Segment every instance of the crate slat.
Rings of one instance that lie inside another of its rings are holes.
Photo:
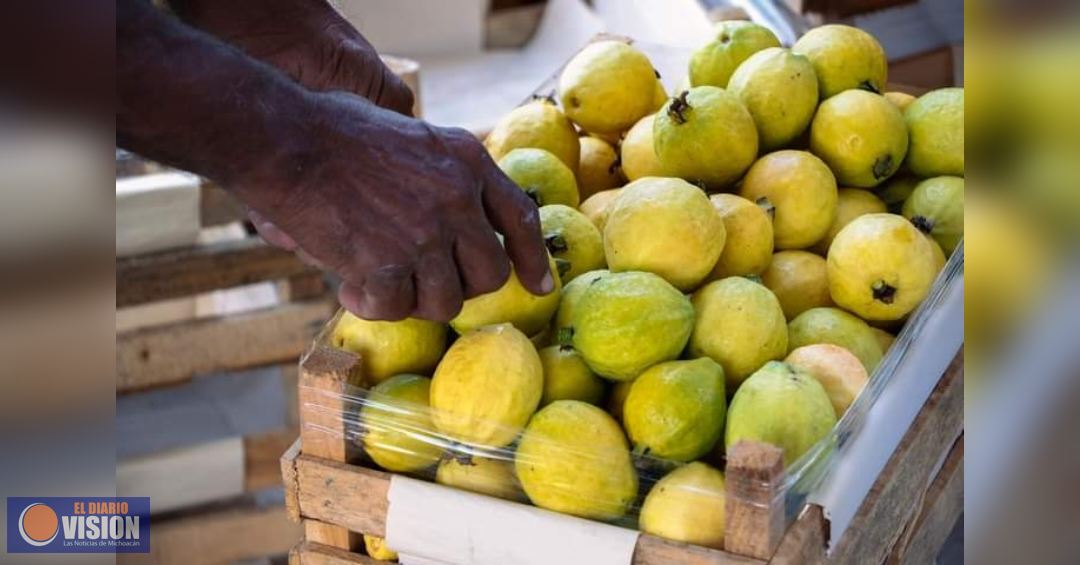
[[[891,565],[898,565],[904,563],[930,563],[934,561],[963,511],[964,443],[962,435],[954,445],[942,468],[929,489],[917,518],[908,528],[903,542],[895,547],[887,562]]]
[[[177,250],[116,259],[116,308],[128,306],[271,280],[288,278],[303,273],[317,271],[303,263],[290,252],[268,245],[255,236],[243,239],[189,247]]]
[[[116,339],[117,391],[123,392],[183,382],[199,374],[235,370],[285,362],[297,358],[320,328],[332,314],[332,306],[326,299],[286,304],[272,308],[238,315],[190,320],[169,325],[139,329],[119,334]]]
[[[886,559],[898,541],[904,526],[914,520],[924,494],[930,487],[935,466],[963,433],[963,353],[962,347],[933,391],[864,500],[846,533],[836,544],[831,559],[839,563],[881,563]]]
[[[310,541],[303,541],[289,552],[289,565],[385,565],[386,562],[376,560],[362,554],[351,552]]]

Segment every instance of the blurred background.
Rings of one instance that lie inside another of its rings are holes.
[[[295,436],[295,359],[333,309],[333,282],[257,239],[228,193],[204,179],[147,162],[115,149],[112,132],[0,98],[0,431],[2,494],[149,494],[155,500],[153,562],[178,562],[279,561],[301,535],[282,510],[277,458]],[[1076,2],[1025,1],[791,0],[762,1],[668,0],[331,0],[383,53],[402,58],[395,63],[418,92],[422,116],[436,124],[464,126],[482,136],[501,115],[521,102],[592,36],[603,31],[688,50],[707,42],[713,21],[750,18],[772,28],[786,45],[815,24],[840,21],[866,29],[880,39],[890,59],[889,82],[925,89],[975,82],[968,106],[972,189],[966,213],[974,272],[966,293],[966,425],[972,429],[965,468],[966,516],[940,562],[958,563],[966,540],[968,558],[977,563],[1054,563],[1075,561],[1079,516],[1071,494],[1080,475],[1080,448],[1074,438],[1080,389],[1078,272],[1075,246],[1080,220],[1080,41]],[[669,91],[684,77],[665,73]]]

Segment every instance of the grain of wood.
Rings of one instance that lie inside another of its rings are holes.
[[[299,489],[296,465],[296,460],[299,456],[301,449],[301,441],[297,438],[282,455],[279,461],[283,487],[285,508],[288,518],[295,523],[300,523],[301,519],[298,496],[299,496]]]
[[[828,523],[823,514],[823,510],[819,505],[809,504],[804,507],[799,516],[785,534],[777,550],[769,562],[772,565],[819,565],[827,562],[826,547],[829,538],[828,531]]]
[[[740,565],[763,564],[763,561],[703,547],[670,540],[647,534],[640,534],[634,549],[632,564],[637,565]]]
[[[246,492],[252,492],[268,488],[278,487],[282,486],[282,475],[279,461],[282,455],[295,441],[298,431],[294,429],[289,429],[243,438],[244,460],[244,487]]]
[[[763,559],[771,557],[784,533],[784,499],[780,492],[781,480],[783,473],[783,453],[781,449],[765,443],[740,441],[728,449],[725,473],[725,549],[732,553]]]
[[[191,320],[168,325],[123,332],[116,337],[116,387],[118,392],[124,392],[186,381],[196,375],[249,368],[297,359],[332,313],[331,303],[323,300],[289,304],[239,315]]]
[[[388,508],[387,496],[390,484],[390,474],[383,472],[313,457],[306,454],[307,447],[305,442],[301,455],[295,460],[297,475],[299,511],[302,517],[340,526],[354,532],[361,532],[385,538],[386,519]]]
[[[887,562],[892,565],[933,563],[963,511],[964,441],[962,435],[956,442],[942,467],[927,492],[921,509],[915,521],[908,526],[903,541],[894,548]]]
[[[388,562],[376,560],[368,556],[353,552],[349,552],[322,544],[309,541],[299,544],[290,554],[290,565],[383,565]]]
[[[157,564],[224,563],[284,555],[302,539],[302,529],[299,524],[290,523],[280,505],[262,508],[245,508],[189,514],[172,520],[154,522],[152,541],[149,554],[117,554],[117,563],[153,563]]]
[[[935,465],[963,432],[963,355],[961,350],[954,359],[933,391],[869,492],[844,535],[836,544],[830,559],[838,563],[862,564],[883,562],[898,541],[905,525],[914,519],[920,497],[929,487]]]
[[[256,236],[243,239],[189,247],[177,250],[116,259],[116,307],[121,307],[178,297],[265,281],[281,279],[316,270],[302,263],[293,253],[270,246]]]

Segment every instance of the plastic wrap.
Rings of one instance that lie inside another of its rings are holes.
[[[324,411],[324,416],[342,425],[319,427],[316,431],[341,438],[359,447],[364,465],[502,498],[630,528],[637,528],[647,496],[667,475],[692,463],[666,460],[634,450],[614,416],[605,409],[618,393],[614,383],[607,383],[603,400],[595,408],[573,407],[585,423],[570,427],[557,439],[528,432],[529,424],[513,425],[477,417],[470,425],[486,429],[485,436],[513,439],[488,443],[464,438],[435,423],[449,419],[423,402],[406,403],[382,390],[386,386],[364,381],[363,375],[357,375],[356,384],[339,395],[311,389],[305,410]],[[787,467],[728,477],[728,484],[711,481],[708,473],[666,483],[665,492],[694,501],[703,511],[686,521],[707,532],[705,537],[690,539],[701,532],[678,533],[683,540],[719,548],[724,544],[708,521],[717,510],[722,518],[726,502],[734,495],[741,504],[772,514],[781,507],[784,522],[789,525],[825,476],[850,436],[856,432],[920,336],[927,319],[956,285],[963,285],[964,250],[962,241],[942,270],[925,300],[911,315],[864,389],[829,434]],[[651,59],[669,88],[683,78],[689,51],[635,42]],[[712,451],[698,460],[721,472],[725,470],[724,438],[720,437]],[[339,312],[317,337],[314,346],[342,345],[333,332],[343,314]],[[430,387],[430,369],[423,376],[393,377],[419,388]],[[548,96],[555,90],[557,72],[536,90],[536,95]],[[477,391],[477,413],[483,412],[482,391]],[[612,429],[619,431],[617,442],[604,437]],[[537,337],[532,341],[537,350],[548,343]],[[456,337],[449,331],[448,346],[452,347]],[[321,394],[328,400],[323,406],[317,401]],[[429,396],[414,391],[413,399]]]

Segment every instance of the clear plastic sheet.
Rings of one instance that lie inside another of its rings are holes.
[[[666,475],[688,463],[670,461],[635,452],[624,436],[622,445],[582,446],[595,430],[567,434],[565,441],[537,438],[528,453],[544,453],[544,458],[520,452],[524,425],[504,430],[515,439],[506,445],[489,445],[461,440],[437,429],[433,410],[425,405],[408,404],[369,388],[351,386],[343,396],[314,390],[302,410],[323,412],[323,416],[340,423],[341,427],[318,426],[317,431],[338,436],[361,447],[365,465],[447,485],[454,476],[454,486],[632,528],[639,527],[638,519],[646,496]],[[727,477],[727,488],[719,490],[699,486],[701,479],[676,486],[676,492],[694,497],[703,505],[716,504],[723,508],[725,498],[743,493],[750,497],[739,501],[754,507],[783,507],[785,523],[790,524],[829,471],[836,453],[859,427],[908,354],[934,309],[940,306],[950,288],[963,283],[964,249],[962,241],[945,265],[924,302],[911,314],[864,389],[830,433],[772,480],[756,480],[747,476]],[[687,50],[634,42],[651,59],[669,88],[682,80],[689,54]],[[713,450],[700,460],[721,472],[725,470],[724,440],[722,436]],[[343,315],[340,311],[318,335],[312,347],[333,345],[333,329]],[[524,468],[547,466],[548,473],[524,486],[519,477]],[[555,90],[558,72],[536,89],[534,96],[550,96]],[[619,482],[620,473],[627,468],[633,468],[632,489]],[[615,388],[609,383],[605,398],[597,410],[602,412]],[[477,423],[496,429],[504,424],[487,421]],[[410,462],[401,468],[387,461]],[[325,406],[317,401],[325,396]]]

